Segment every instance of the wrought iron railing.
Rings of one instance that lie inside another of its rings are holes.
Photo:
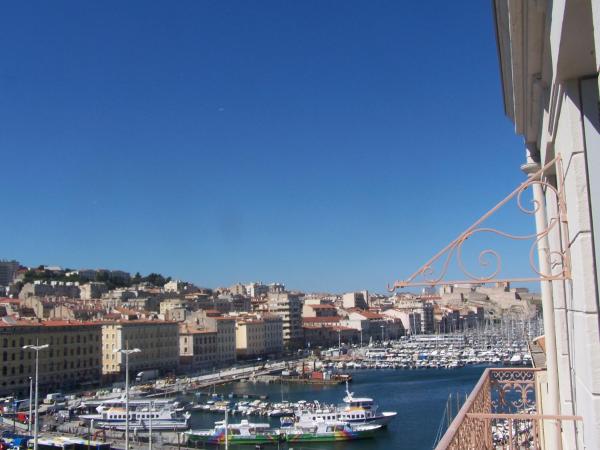
[[[528,368],[502,368],[498,369],[486,369],[479,381],[437,445],[435,450],[473,450],[524,449],[541,450],[546,448],[544,434],[551,427],[561,430],[563,420],[571,424],[582,418],[574,416],[554,416],[539,414],[536,398],[536,373],[540,370]]]

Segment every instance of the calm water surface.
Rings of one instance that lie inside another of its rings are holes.
[[[398,416],[389,424],[387,429],[380,432],[372,439],[349,442],[330,443],[294,444],[288,449],[303,450],[318,450],[322,449],[345,450],[378,450],[391,449],[414,450],[431,450],[450,392],[454,397],[458,392],[462,398],[471,391],[485,368],[481,366],[468,366],[463,368],[450,370],[442,369],[412,370],[359,370],[351,372],[354,377],[349,389],[357,396],[373,397],[381,410],[398,411]],[[242,382],[216,388],[218,393],[227,393],[267,395],[270,401],[276,402],[282,399],[291,401],[306,400],[317,400],[328,403],[340,403],[344,395],[345,385],[332,386],[288,385]],[[211,428],[216,420],[222,420],[222,416],[208,413],[195,413],[192,419],[192,428]],[[267,418],[252,416],[248,419],[255,422],[265,422]],[[241,420],[241,416],[234,416],[230,421],[236,423]],[[251,445],[237,448],[254,449]],[[289,448],[282,444],[282,448]]]

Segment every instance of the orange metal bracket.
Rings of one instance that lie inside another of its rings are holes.
[[[428,286],[462,284],[479,284],[509,282],[529,282],[571,279],[567,215],[564,188],[564,176],[561,156],[559,154],[519,186],[501,201],[405,280],[395,282],[387,287],[390,292],[400,288],[420,286]],[[500,252],[488,248],[479,253],[478,264],[482,267],[493,266],[493,272],[487,275],[478,276],[467,269],[463,261],[462,246],[472,236],[484,233],[491,234],[512,240],[532,241],[529,253],[529,263],[534,273],[533,276],[518,278],[502,277],[502,264]],[[493,228],[482,226],[487,219],[508,203],[516,199],[519,210],[533,217],[541,206],[535,199],[532,208],[523,207],[522,196],[525,191],[536,184],[541,186],[547,194],[556,198],[557,214],[547,218],[547,228],[532,234],[518,235],[509,233]],[[565,248],[560,251],[548,251],[546,256],[551,268],[550,273],[543,273],[536,263],[537,243],[553,232],[560,233],[560,238]],[[454,259],[458,268],[467,278],[462,280],[445,280],[450,264]],[[547,178],[549,171],[554,166],[557,177],[557,187],[550,183]],[[440,267],[436,272],[436,264]],[[491,265],[489,259],[493,260]]]

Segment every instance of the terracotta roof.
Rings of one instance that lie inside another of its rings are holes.
[[[101,322],[93,322],[89,321],[85,322],[81,321],[65,320],[51,320],[47,321],[25,320],[15,320],[13,323],[0,320],[0,327],[46,327],[85,326],[90,326],[101,325]]]
[[[381,315],[382,314],[372,312],[370,311],[365,310],[361,311],[352,311],[359,314],[368,319],[382,319],[385,317]]]
[[[306,317],[302,319],[304,323],[323,323],[334,322],[338,322],[342,319],[341,318],[340,316],[332,316],[328,317]]]
[[[122,316],[118,313],[108,313],[103,316],[105,320],[106,319],[118,319]]]
[[[126,320],[122,320],[111,321],[108,323],[102,323],[105,325],[131,325],[144,324],[165,325],[175,325],[178,323],[174,321],[157,320],[147,319]]]
[[[0,304],[20,304],[22,300],[18,299],[4,298],[0,298]]]

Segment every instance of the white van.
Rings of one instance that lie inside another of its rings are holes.
[[[61,393],[49,393],[44,400],[43,403],[47,404],[51,404],[63,402],[65,401],[65,396]]]

